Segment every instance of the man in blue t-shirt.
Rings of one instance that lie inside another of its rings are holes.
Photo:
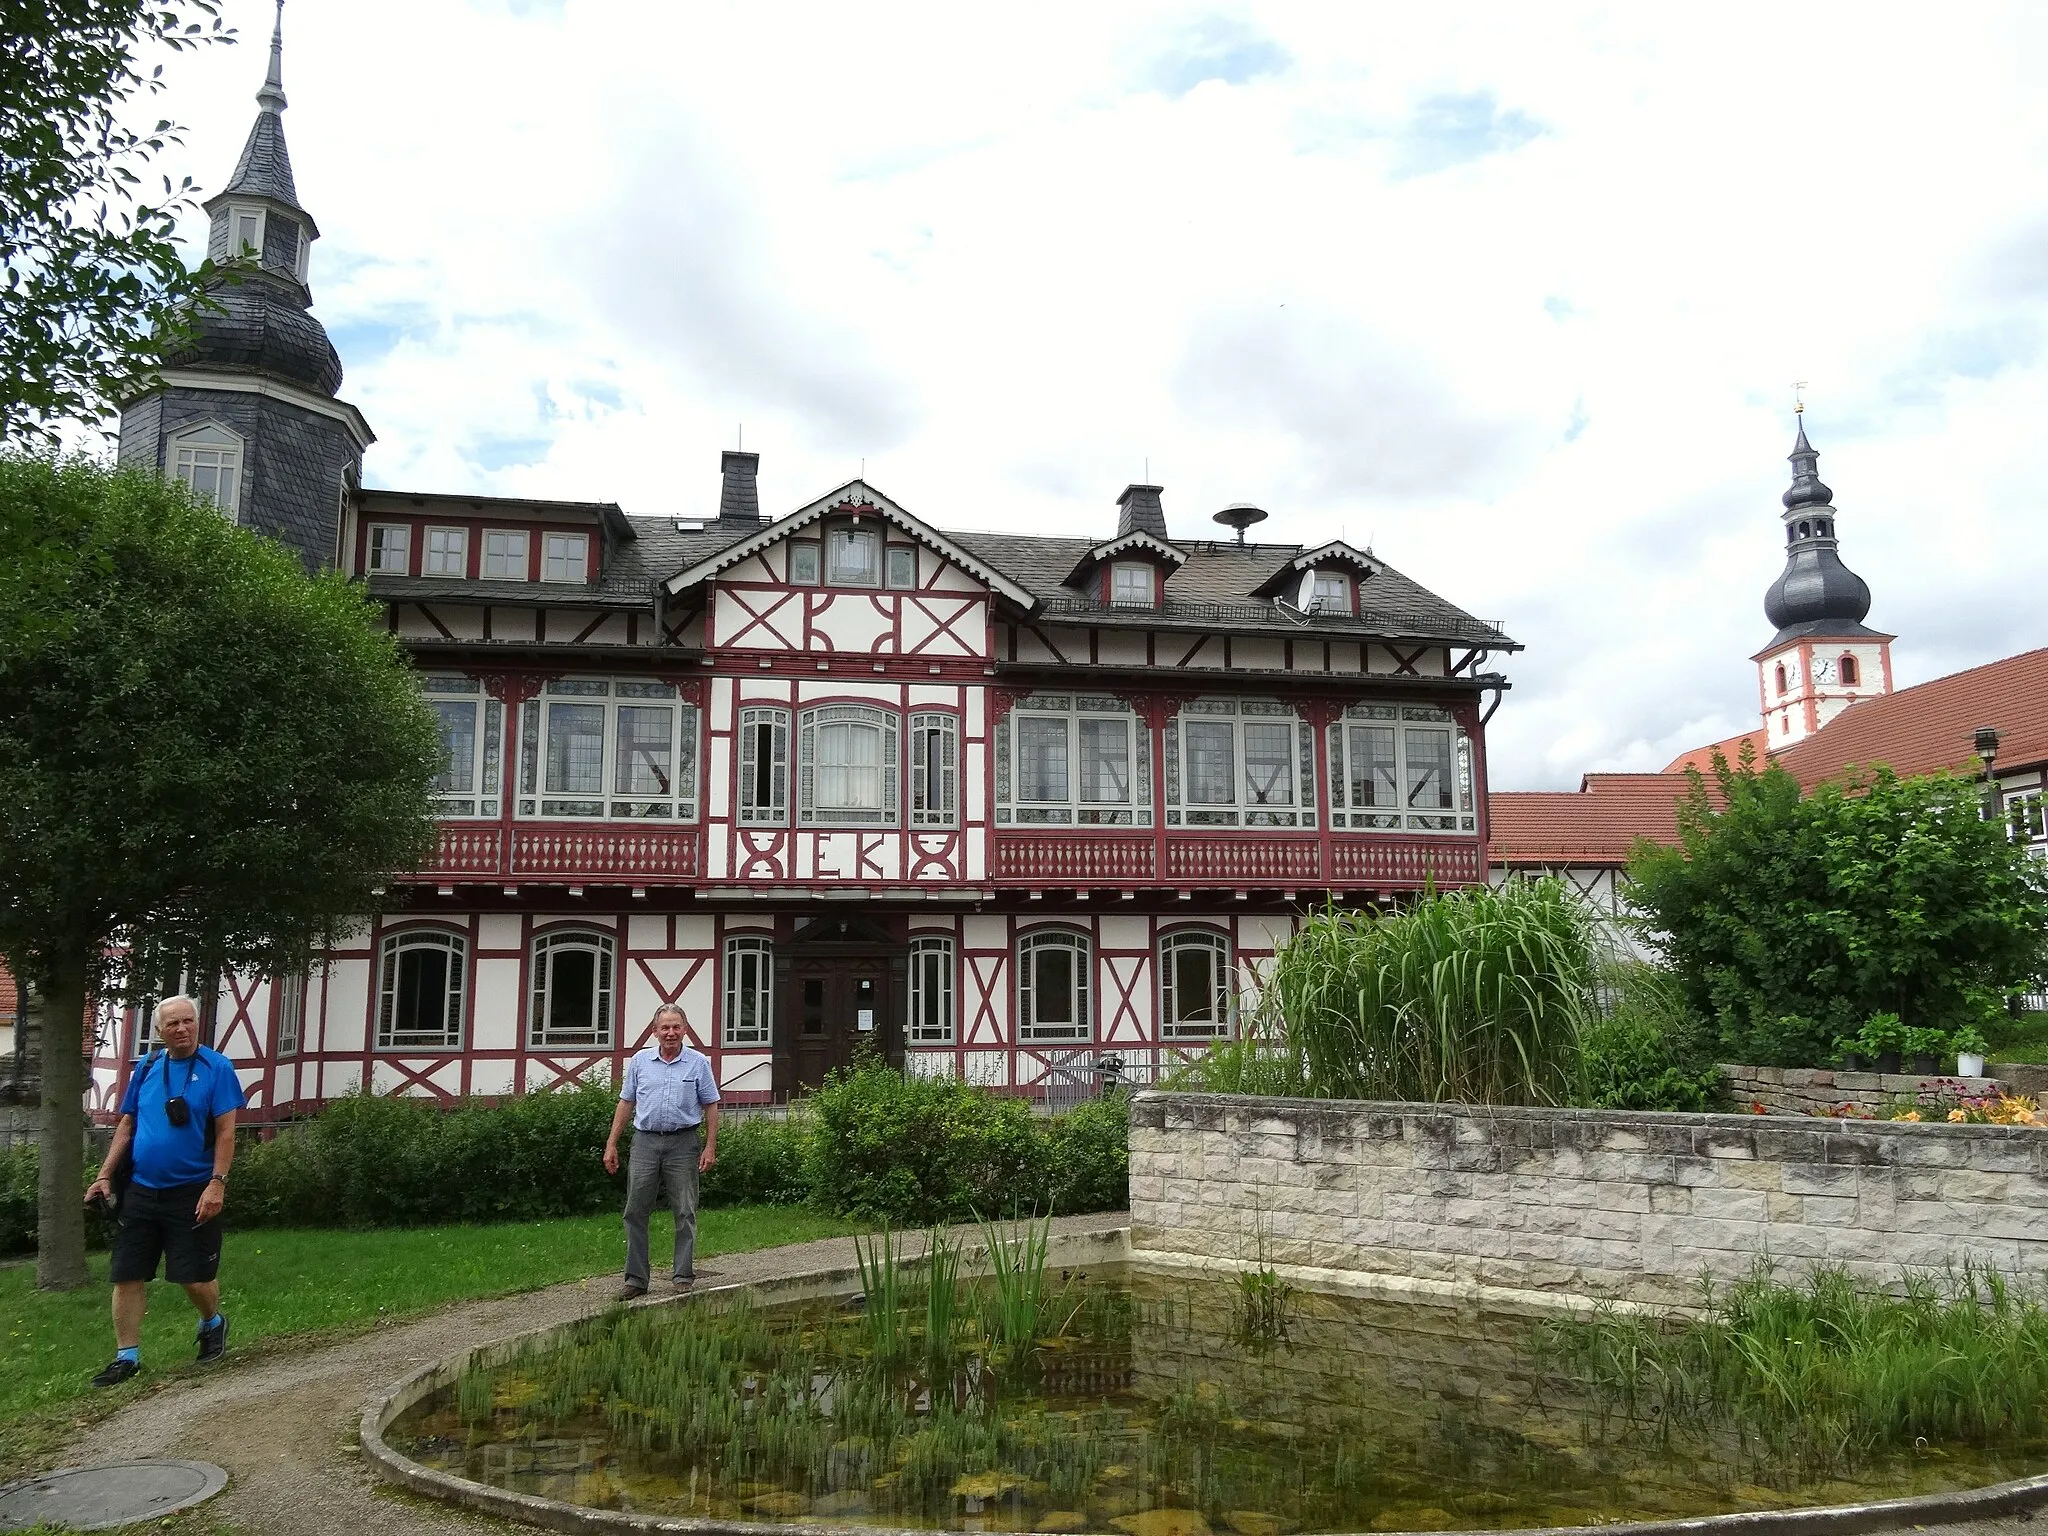
[[[658,1007],[651,1022],[657,1042],[627,1059],[618,1104],[601,1159],[607,1172],[616,1175],[620,1166],[618,1143],[629,1119],[634,1127],[623,1216],[627,1247],[625,1280],[617,1300],[628,1301],[646,1294],[650,1279],[649,1220],[658,1190],[664,1185],[676,1221],[672,1281],[678,1291],[693,1287],[699,1176],[715,1164],[720,1096],[709,1058],[685,1044],[686,1020],[680,1006],[669,1002]]]
[[[163,1260],[165,1279],[182,1285],[200,1317],[197,1358],[203,1363],[221,1359],[227,1345],[227,1321],[220,1312],[217,1276],[222,1249],[221,1216],[233,1156],[236,1113],[246,1102],[236,1072],[226,1056],[198,1044],[198,1005],[188,996],[165,998],[154,1011],[154,1033],[163,1046],[134,1067],[120,1105],[120,1117],[109,1152],[86,1196],[88,1203],[112,1197],[114,1173],[128,1160],[132,1171],[112,1245],[113,1316],[117,1357],[92,1379],[95,1386],[115,1386],[138,1374],[141,1332],[146,1305],[145,1289]]]

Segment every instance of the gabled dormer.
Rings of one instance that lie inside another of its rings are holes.
[[[1101,604],[1122,608],[1158,608],[1164,601],[1167,580],[1188,561],[1187,555],[1165,539],[1139,528],[1090,548],[1067,576],[1064,585]]]
[[[1289,559],[1254,590],[1254,595],[1285,602],[1305,612],[1350,617],[1362,612],[1361,589],[1381,569],[1373,558],[1338,540]]]

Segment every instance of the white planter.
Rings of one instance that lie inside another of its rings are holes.
[[[1983,1077],[1985,1068],[1985,1058],[1980,1054],[1958,1053],[1958,1075],[1967,1078]]]

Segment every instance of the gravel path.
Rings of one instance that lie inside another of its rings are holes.
[[[68,1446],[65,1465],[159,1454],[213,1462],[230,1471],[230,1487],[208,1509],[253,1536],[441,1536],[529,1529],[458,1511],[390,1488],[372,1475],[354,1438],[365,1399],[420,1366],[463,1349],[602,1310],[611,1300],[619,1279],[608,1275],[496,1300],[466,1303],[301,1353],[236,1362],[139,1400]],[[841,1238],[720,1257],[699,1268],[700,1277],[713,1284],[764,1280],[854,1263],[852,1240]],[[2048,1523],[2021,1519],[1917,1528],[1927,1536],[2031,1536]],[[1123,1212],[1057,1220],[1055,1232],[1101,1231],[1126,1224]]]
[[[465,1303],[300,1353],[251,1358],[184,1381],[134,1402],[67,1447],[65,1466],[156,1454],[212,1462],[229,1470],[231,1486],[207,1508],[255,1536],[403,1536],[522,1529],[398,1493],[372,1475],[355,1439],[365,1399],[420,1366],[458,1351],[604,1309],[615,1295],[620,1279],[613,1274],[496,1300]],[[718,1257],[699,1266],[700,1280],[713,1284],[761,1280],[854,1263],[852,1240],[839,1238]],[[1055,1220],[1055,1233],[1123,1227],[1123,1212]]]

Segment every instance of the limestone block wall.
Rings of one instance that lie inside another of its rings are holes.
[[[1739,1107],[1758,1102],[1773,1111],[1808,1114],[1850,1103],[1873,1111],[1900,1099],[1914,1099],[1924,1093],[1950,1100],[1965,1097],[1987,1097],[2006,1086],[1997,1078],[1943,1076],[1761,1067],[1723,1064],[1718,1068],[1730,1099]]]
[[[1969,1260],[2037,1275],[2048,1263],[2048,1131],[2012,1127],[1317,1101],[1147,1091],[1134,1100],[1131,1135],[1131,1242],[1138,1260],[1236,1268],[1263,1256],[1278,1266],[1326,1271],[1363,1287],[1543,1307],[1606,1299],[1662,1307],[1694,1306],[1703,1273],[1731,1279],[1765,1254],[1795,1273],[1812,1260],[1843,1264],[1871,1285],[1895,1284],[1903,1270]]]

